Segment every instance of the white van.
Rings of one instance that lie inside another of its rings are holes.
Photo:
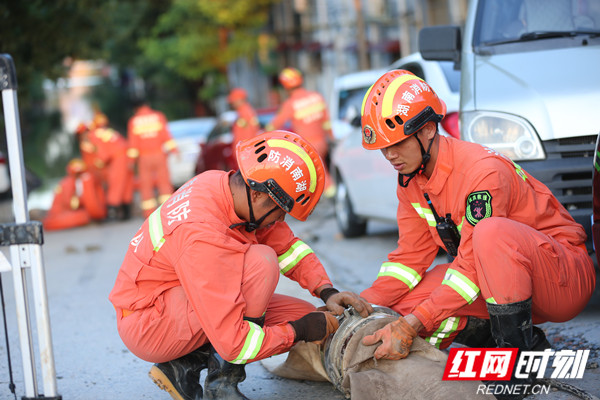
[[[458,26],[427,27],[421,30],[419,40],[420,51],[425,59],[438,60],[453,60],[461,70],[460,131],[462,139],[483,144],[506,154],[548,187],[588,233],[588,247],[591,248],[590,219],[592,211],[592,163],[596,138],[600,130],[600,0],[471,0],[463,34]]]

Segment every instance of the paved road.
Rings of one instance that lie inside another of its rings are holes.
[[[66,399],[98,400],[109,399],[169,399],[168,395],[156,387],[147,376],[150,364],[136,358],[124,347],[116,331],[114,310],[107,298],[129,240],[142,222],[141,218],[123,223],[94,225],[62,232],[46,232],[43,249],[48,291],[59,393]],[[397,235],[393,226],[382,224],[373,224],[367,237],[345,241],[337,232],[331,206],[324,202],[306,222],[288,221],[298,236],[310,244],[323,261],[335,284],[341,289],[359,291],[372,282],[386,253],[394,247]],[[259,362],[246,367],[248,379],[240,385],[242,391],[253,400],[280,399],[344,399],[329,383],[286,380],[272,376]],[[586,311],[568,324],[543,324],[551,339],[557,339],[555,346],[573,349],[588,348],[593,350],[587,366],[598,366],[600,346],[600,302],[597,295]],[[12,360],[18,399],[24,394],[11,273],[3,273]],[[0,339],[0,399],[14,398],[8,388],[8,371],[4,341]],[[600,369],[586,369],[584,379],[576,385],[600,397]],[[294,283],[282,278],[277,290],[300,297],[320,305],[320,300],[311,297]],[[576,398],[560,392],[541,397],[545,399],[565,399]]]

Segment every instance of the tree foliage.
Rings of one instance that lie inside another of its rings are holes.
[[[255,55],[259,49],[258,36],[268,20],[270,6],[279,0],[173,0],[170,8],[160,16],[149,37],[141,40],[140,44],[148,60],[161,63],[181,76],[192,81],[203,80],[205,84],[220,85],[223,81],[227,65],[236,59]]]

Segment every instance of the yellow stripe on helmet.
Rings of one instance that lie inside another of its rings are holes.
[[[375,84],[374,84],[372,85],[371,85],[364,95],[361,107],[361,116],[363,116],[364,115],[366,100],[370,93],[372,89]]]
[[[288,149],[300,157],[304,161],[308,168],[310,177],[310,183],[309,192],[314,193],[316,186],[317,180],[316,169],[314,164],[312,160],[309,156],[307,152],[301,147],[297,145],[284,140],[278,139],[268,139],[267,144],[271,147],[276,147]]]
[[[422,79],[414,75],[410,74],[404,74],[392,81],[385,92],[382,103],[382,117],[384,118],[390,116],[393,112],[393,100],[397,91],[402,84],[410,80],[416,80],[423,81]]]

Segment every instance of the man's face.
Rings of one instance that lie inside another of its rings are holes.
[[[285,219],[286,213],[284,210],[277,206],[275,202],[267,195],[266,195],[264,200],[258,202],[254,209],[254,213],[257,220],[270,211],[275,207],[277,207],[277,209],[267,216],[261,224],[259,228],[263,228],[268,227],[277,222],[283,222]]]
[[[421,149],[416,138],[410,137],[396,144],[381,149],[382,154],[399,173],[404,175],[412,173],[420,167],[422,163]],[[422,132],[419,132],[413,136],[420,134]]]

